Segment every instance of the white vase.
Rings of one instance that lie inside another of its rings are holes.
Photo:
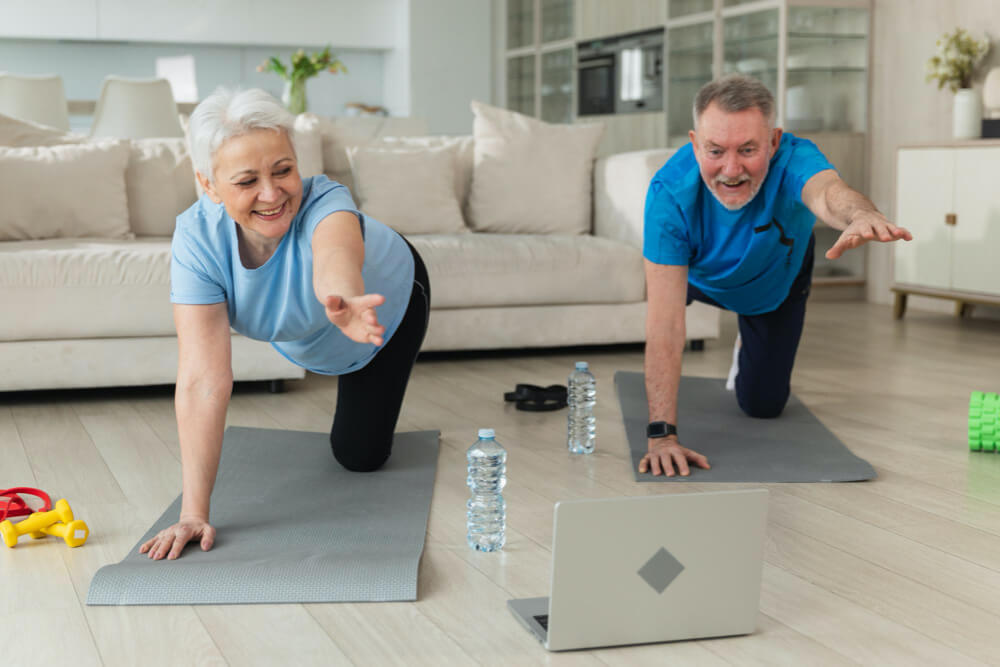
[[[980,94],[977,90],[970,88],[962,88],[955,93],[953,103],[953,138],[958,139],[968,139],[979,138],[981,134],[982,106]]]

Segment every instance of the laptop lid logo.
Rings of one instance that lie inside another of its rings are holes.
[[[683,565],[671,554],[662,546],[636,573],[660,595],[684,569]]]

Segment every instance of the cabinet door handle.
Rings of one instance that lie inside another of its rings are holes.
[[[951,213],[945,215],[945,225],[955,226],[957,223],[957,214]]]

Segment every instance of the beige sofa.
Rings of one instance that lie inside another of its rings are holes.
[[[173,383],[176,371],[176,343],[169,299],[169,248],[174,216],[196,199],[189,160],[182,140],[103,141],[63,134],[55,130],[0,116],[0,194],[5,202],[20,201],[0,216],[0,391]],[[635,342],[644,340],[645,291],[640,250],[643,198],[650,177],[670,153],[647,151],[600,158],[592,170],[593,194],[586,199],[593,234],[481,233],[458,228],[452,233],[406,234],[427,262],[432,285],[433,307],[424,350],[488,349]],[[373,119],[333,120],[301,117],[297,147],[305,174],[320,170],[363,191],[353,177],[364,172],[360,159],[355,164],[345,146],[398,147],[402,141],[411,153],[446,145],[452,154],[454,192],[463,215],[467,215],[476,157],[474,137],[387,139],[385,134],[421,134],[420,123],[389,124]],[[275,380],[301,378],[305,374],[264,343],[233,334],[233,369],[236,380]],[[688,339],[699,340],[718,337],[718,311],[694,303],[687,311]],[[49,229],[38,228],[37,220],[53,221]],[[368,173],[367,190],[378,189]]]

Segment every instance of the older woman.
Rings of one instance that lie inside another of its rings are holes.
[[[172,245],[171,296],[180,352],[175,402],[182,459],[183,497],[179,521],[140,546],[152,559],[177,558],[189,541],[198,540],[203,551],[212,547],[216,533],[209,521],[209,501],[220,457],[226,413],[232,390],[230,327],[251,338],[269,341],[283,356],[312,372],[339,376],[337,404],[330,437],[334,458],[351,471],[373,471],[386,462],[410,372],[426,331],[430,294],[426,270],[416,251],[396,232],[358,211],[347,188],[322,176],[301,179],[291,138],[293,118],[274,98],[262,90],[218,91],[199,104],[190,118],[190,148],[198,179],[207,194],[178,217]]]

